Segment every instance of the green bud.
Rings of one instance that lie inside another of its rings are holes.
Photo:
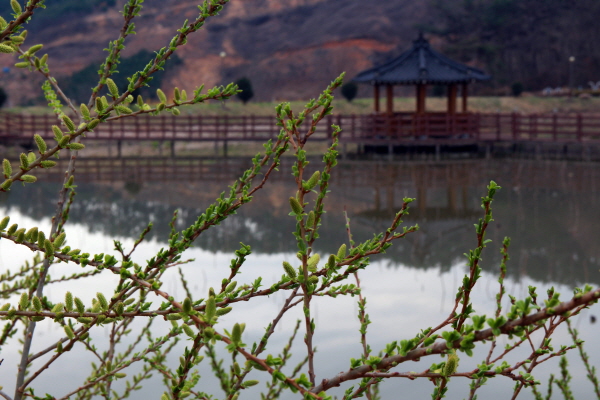
[[[174,107],[174,108],[171,109],[171,111],[174,116],[178,116],[180,115],[180,111],[179,109]]]
[[[290,197],[289,199],[290,205],[294,214],[299,215],[300,215],[303,213],[303,209],[298,200],[294,197]]]
[[[36,312],[41,312],[42,310],[42,305],[41,301],[38,296],[33,296],[32,300],[33,306]]]
[[[105,109],[104,105],[100,97],[97,97],[95,101],[96,109],[99,114]]]
[[[327,268],[330,269],[335,267],[336,263],[336,256],[332,254],[331,254],[327,262]]]
[[[87,120],[91,119],[90,110],[89,112],[88,106],[82,103],[80,106],[80,111],[84,119]]]
[[[19,305],[21,310],[27,310],[27,309],[29,305],[29,299],[27,293],[22,293],[21,297],[20,298]]]
[[[448,355],[448,358],[444,367],[442,374],[443,376],[447,377],[451,375],[456,372],[458,366],[459,358],[455,353],[453,353]]]
[[[43,160],[45,161],[40,161],[40,166],[43,168],[51,168],[55,166],[56,165],[56,161],[48,160]]]
[[[165,105],[164,103],[160,103],[157,107],[158,108],[156,108],[158,112],[160,112],[164,110],[165,109]]]
[[[3,173],[5,178],[9,178],[11,176],[12,172],[12,167],[10,161],[6,159],[4,159],[3,162]]]
[[[0,222],[0,231],[4,231],[8,225],[9,221],[10,223],[10,218],[9,216],[5,216]]]
[[[167,102],[167,98],[163,91],[161,89],[157,89],[156,93],[158,97],[161,102],[161,103],[166,104]]]
[[[22,8],[20,4],[17,0],[12,0],[10,1],[11,7],[12,9],[15,14],[19,14],[19,16],[22,12]]]
[[[10,39],[14,44],[19,44],[23,43],[25,39],[21,36],[15,35],[16,36],[11,36]]]
[[[346,244],[342,244],[338,250],[337,255],[337,259],[339,260],[343,260],[346,256]]]
[[[174,92],[174,97],[177,102],[179,102],[181,98],[181,96],[180,91],[178,87],[175,87]]]
[[[305,225],[306,229],[310,229],[314,226],[315,220],[315,215],[314,211],[310,211],[307,217],[306,223]]]
[[[320,255],[318,254],[314,254],[314,255],[310,257],[307,261],[307,266],[309,271],[312,272],[316,272],[318,263],[319,263],[320,259]]]
[[[208,327],[204,329],[203,334],[204,332],[204,337],[209,340],[213,338],[215,333],[214,329],[210,327]]]
[[[20,166],[22,170],[26,170],[27,169],[29,165],[29,161],[27,155],[23,153],[21,153],[20,156]]]
[[[71,143],[67,145],[67,149],[68,148],[71,150],[77,151],[81,150],[85,148],[85,146],[84,144],[75,142],[76,143]]]
[[[89,324],[93,322],[93,318],[87,317],[79,317],[78,316],[77,321],[83,324]]]
[[[82,301],[77,297],[75,297],[74,300],[75,306],[78,312],[81,314],[85,312],[85,307]]]
[[[187,101],[187,94],[185,90],[182,90],[181,93],[181,101]]]
[[[100,122],[100,120],[98,119],[94,119],[87,124],[87,128],[90,130],[93,130]]]
[[[64,115],[62,116],[62,120],[66,128],[71,132],[75,131],[75,127],[76,128],[74,123],[68,116]]]
[[[12,46],[9,46],[5,44],[0,43],[0,52],[8,54],[13,53],[16,51]]]
[[[97,292],[97,297],[98,301],[101,306],[102,309],[105,310],[108,308],[108,302],[105,296],[101,292]]]
[[[166,316],[167,320],[173,321],[181,319],[183,317],[178,313],[174,313],[176,314],[170,314]]]
[[[183,312],[186,314],[190,314],[192,310],[192,303],[190,299],[188,298],[186,298],[183,303]]]
[[[232,330],[231,339],[236,344],[241,342],[242,329],[240,325],[241,324],[236,323],[233,328]]]
[[[54,313],[58,313],[63,311],[63,309],[64,305],[62,303],[58,303],[54,305],[51,311]]]
[[[66,135],[62,137],[58,143],[59,147],[64,148],[68,145],[70,140],[71,140],[71,136],[70,135]]]
[[[67,292],[65,295],[65,308],[68,312],[72,312],[73,308],[73,297],[71,292]]]
[[[237,282],[233,281],[235,282],[231,282],[225,289],[225,293],[229,293],[233,291],[237,285]]]
[[[226,314],[230,312],[232,309],[232,307],[227,307],[223,308],[220,308],[216,310],[216,314],[217,316],[221,316]]]
[[[17,243],[21,243],[24,241],[25,237],[25,228],[22,228],[15,232],[15,242]]]
[[[31,164],[37,159],[36,155],[32,152],[29,152],[27,155],[28,163]]]
[[[54,125],[52,127],[53,132],[55,136],[55,140],[59,141],[63,138],[63,134],[64,135],[62,131],[58,126]]]
[[[110,78],[109,77],[106,81],[107,86],[110,93],[113,98],[118,98],[119,96],[119,91],[117,86],[114,81]]]
[[[44,140],[39,134],[35,134],[34,137],[36,144],[40,153],[43,154],[46,152],[47,148],[47,146]]]
[[[140,109],[142,109],[144,105],[143,97],[140,95],[138,95],[137,98],[137,104]]]
[[[38,51],[42,49],[43,47],[43,45],[42,44],[38,44],[29,48],[27,52],[25,53],[28,54],[30,56],[34,54]]]
[[[182,326],[183,330],[189,337],[193,339],[196,335],[192,329],[187,324],[183,323]]]
[[[54,248],[51,242],[51,241],[46,239],[44,242],[44,247],[45,253],[47,257],[53,256],[54,252]]]
[[[20,68],[28,68],[30,65],[30,63],[25,61],[26,62],[19,62],[15,64],[15,67]]]
[[[53,246],[58,249],[58,248],[62,247],[66,237],[66,233],[64,232],[63,232],[55,238],[53,242]]]
[[[11,305],[9,304],[11,303],[7,303],[3,305],[0,309],[0,311],[7,311],[9,310]]]
[[[283,265],[285,273],[287,274],[290,279],[295,279],[297,275],[294,267],[292,267],[292,265],[286,261],[283,261]]]
[[[124,312],[124,304],[122,302],[118,302],[115,307],[115,311],[117,315],[121,316]]]
[[[210,296],[206,303],[205,312],[205,314],[206,322],[210,324],[215,316],[216,314],[216,305],[214,296]]]
[[[43,231],[39,231],[38,236],[38,245],[40,248],[44,248],[44,244],[46,239]]]
[[[36,241],[37,243],[38,235],[38,228],[36,227],[32,227],[34,228],[29,229],[26,234],[27,241],[35,243]]]
[[[47,64],[48,54],[44,54],[40,59],[40,64],[43,66]]]
[[[10,179],[6,179],[0,186],[0,188],[6,191],[10,189],[11,186],[13,181]]]
[[[134,112],[129,108],[123,105],[117,105],[116,107],[115,105],[115,110],[122,114],[127,114],[125,115],[131,114]]]
[[[75,336],[73,331],[71,327],[68,325],[64,325],[64,330],[68,338],[72,340]]]
[[[18,228],[18,224],[14,223],[16,224],[11,225],[7,232],[8,235],[11,236],[13,235]]]
[[[318,277],[313,275],[314,276],[310,276],[308,280],[309,283],[314,284],[318,283],[319,279]]]
[[[96,319],[98,324],[102,324],[107,318],[105,314],[104,316],[102,313],[102,315],[98,315]]]
[[[35,176],[31,175],[22,175],[20,179],[22,181],[28,183],[33,183],[37,181],[37,179]]]
[[[318,184],[320,177],[320,171],[315,171],[311,177],[303,186],[305,190],[311,190]]]
[[[4,18],[0,16],[0,29],[3,30],[5,29],[8,24]]]

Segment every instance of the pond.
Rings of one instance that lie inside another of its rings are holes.
[[[482,215],[480,199],[491,179],[502,186],[493,205],[494,220],[488,231],[489,244],[483,258],[483,276],[474,291],[474,305],[478,314],[494,314],[502,239],[507,235],[512,239],[506,284],[507,293],[521,299],[527,296],[529,284],[537,287],[541,299],[552,285],[568,300],[575,286],[600,284],[600,223],[600,164],[571,162],[500,159],[435,162],[341,161],[332,175],[331,191],[316,251],[326,257],[348,241],[343,210],[347,210],[352,234],[357,242],[368,239],[375,233],[386,230],[405,197],[416,197],[404,226],[419,224],[419,231],[395,243],[385,254],[372,258],[370,266],[358,275],[371,322],[367,337],[375,355],[389,342],[411,338],[422,329],[436,325],[448,316],[458,287],[467,269],[465,254],[477,244],[473,225]],[[173,212],[178,210],[177,230],[188,226],[248,165],[246,158],[223,159],[180,159],[78,160],[77,194],[66,229],[69,246],[91,253],[115,254],[113,239],[119,239],[129,250],[150,220],[155,226],[135,253],[134,260],[141,263],[166,244]],[[263,276],[263,287],[268,287],[283,275],[282,261],[295,262],[294,218],[289,216],[289,199],[296,191],[286,161],[272,182],[256,194],[253,202],[219,226],[205,232],[183,256],[194,261],[181,266],[194,297],[205,297],[210,287],[218,287],[229,272],[229,264],[241,242],[251,246],[253,251],[237,280],[242,284]],[[322,298],[314,300],[317,381],[349,369],[349,359],[361,357],[357,297]],[[48,232],[61,176],[48,173],[29,188],[16,187],[8,194],[0,194],[0,216],[8,215],[23,227],[38,226]],[[33,385],[40,396],[47,391],[58,397],[76,389],[90,371],[86,369],[94,357],[81,348],[60,358],[56,365],[43,372]],[[262,336],[266,324],[276,316],[285,299],[283,292],[266,298],[236,305],[233,312],[219,320],[222,328],[228,329],[236,322],[245,322],[244,343],[251,344]],[[89,303],[97,291],[110,291],[116,279],[107,271],[86,280],[50,285],[47,296],[61,302],[65,289]],[[396,377],[381,384],[382,399],[429,399],[434,386],[425,379],[414,381]],[[598,312],[596,305],[573,319],[592,357],[600,353],[594,314]],[[3,348],[0,385],[12,394],[19,347],[16,340]],[[0,245],[0,271],[18,267],[32,253],[4,240]],[[294,323],[302,315],[300,308],[283,319],[269,344],[269,353],[277,355],[285,345]],[[594,392],[574,351],[570,357],[575,398],[587,398]],[[513,381],[499,376],[480,389],[480,399],[510,399]],[[51,344],[64,332],[46,320],[37,327],[33,352]],[[163,288],[177,299],[186,297],[177,271],[167,271]],[[220,398],[222,394],[206,360],[199,367],[203,382],[209,382],[203,390]],[[470,371],[485,358],[490,343],[482,345],[472,358],[461,355],[459,370]],[[148,394],[154,398],[164,390],[161,377],[155,374],[133,398]],[[447,399],[468,398],[468,379],[453,378]],[[545,390],[548,373],[558,373],[558,357],[540,366],[534,374]],[[397,372],[422,371],[441,359],[437,356],[397,367]],[[292,361],[300,361],[305,350],[302,329],[294,341]],[[62,263],[51,268],[52,279],[82,270]],[[107,328],[92,335],[101,349],[108,336]],[[556,333],[555,346],[572,343],[565,331]],[[191,344],[180,342],[169,359],[171,365],[177,365],[176,352]],[[258,398],[263,382],[241,398]],[[528,388],[518,398],[534,398]],[[507,360],[526,359],[525,352]],[[340,396],[349,384],[332,393]],[[314,159],[311,168],[321,161]]]

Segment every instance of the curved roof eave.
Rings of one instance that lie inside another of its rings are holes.
[[[428,41],[421,36],[413,42],[413,47],[399,56],[383,64],[370,68],[359,73],[351,80],[354,82],[375,85],[412,85],[421,83],[426,84],[443,84],[466,83],[488,80],[492,78],[482,70],[459,63],[431,49]]]

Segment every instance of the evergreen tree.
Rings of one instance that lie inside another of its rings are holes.
[[[238,79],[235,83],[239,88],[242,91],[236,95],[245,105],[254,95],[253,90],[251,82],[248,78],[244,77]]]

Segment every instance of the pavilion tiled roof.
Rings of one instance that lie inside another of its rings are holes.
[[[421,35],[414,41],[411,49],[405,52],[398,57],[381,65],[366,70],[358,74],[352,81],[359,83],[368,83],[374,85],[382,85],[389,84],[396,85],[469,83],[477,81],[489,80],[491,77],[481,70],[454,61],[432,49],[428,41]]]

